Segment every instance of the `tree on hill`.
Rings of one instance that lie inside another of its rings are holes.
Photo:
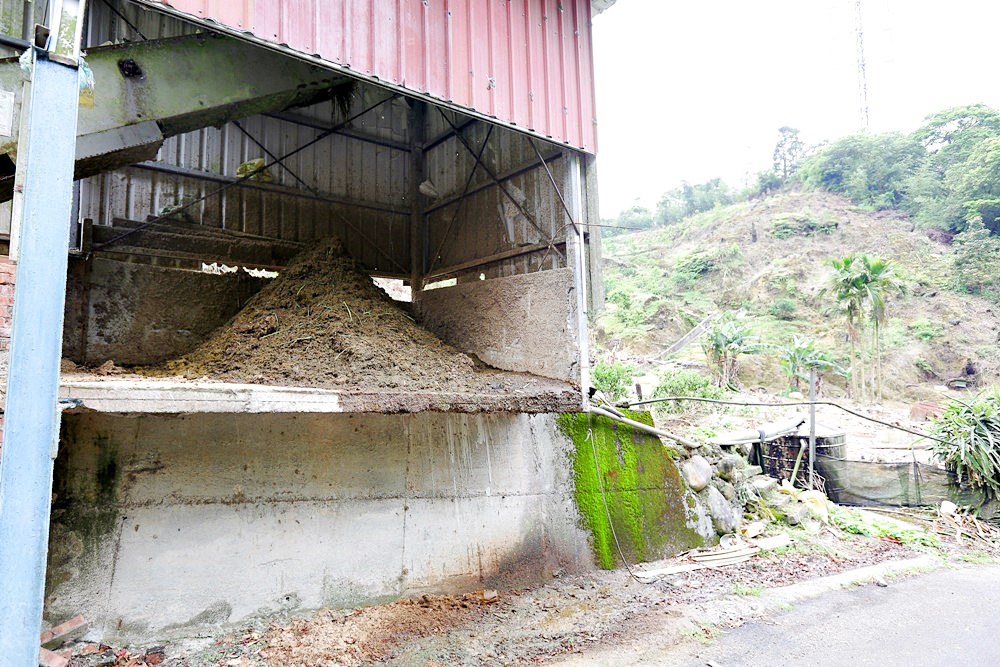
[[[991,137],[978,143],[960,169],[951,168],[945,176],[945,185],[960,205],[963,225],[968,219],[977,218],[982,220],[983,225],[993,233],[1000,233],[1000,137]]]
[[[782,183],[786,183],[796,171],[805,152],[805,147],[799,136],[799,131],[795,128],[784,126],[778,129],[778,137],[773,154],[773,168],[775,175],[781,179]]]
[[[961,288],[973,294],[980,294],[995,301],[1000,301],[1000,236],[991,234],[985,227],[981,219],[973,217],[965,231],[957,235],[954,240],[955,250],[954,262],[958,280]]]
[[[996,171],[984,167],[980,162],[990,156],[983,154],[985,143],[1000,137],[1000,113],[984,105],[973,105],[948,109],[928,116],[923,125],[913,135],[925,147],[926,155],[907,183],[908,197],[902,207],[912,214],[919,226],[944,228],[956,232],[965,228],[970,212],[967,202],[983,198],[974,192],[997,187]]]
[[[653,228],[655,222],[652,211],[635,202],[632,206],[620,212],[616,218],[601,220],[605,226],[602,230],[602,237],[612,237],[621,234]]]
[[[850,380],[850,394],[855,397],[859,396],[859,368],[856,360],[860,339],[860,333],[863,322],[863,299],[860,287],[860,278],[856,264],[857,255],[851,253],[842,258],[829,259],[829,265],[833,271],[820,295],[828,293],[833,297],[835,311],[845,320],[848,340],[850,344],[850,360],[849,364]]]
[[[681,186],[665,193],[659,201],[656,211],[656,219],[659,224],[669,224],[694,214],[710,210],[718,206],[725,206],[733,203],[739,198],[726,183],[719,178],[715,178],[705,182],[693,185],[683,181]]]
[[[868,316],[873,326],[874,366],[874,397],[877,402],[881,402],[883,382],[882,367],[882,331],[887,320],[887,312],[886,305],[888,296],[902,291],[902,284],[891,262],[878,256],[861,255],[855,260],[861,263],[861,289],[863,293],[863,300],[868,306]]]
[[[858,133],[841,139],[817,152],[805,160],[800,169],[800,177],[806,184],[846,195],[857,203],[875,210],[896,208],[905,197],[907,180],[914,173],[924,154],[924,148],[914,137],[895,133],[878,134]]]
[[[851,253],[843,257],[831,259],[829,264],[833,271],[823,292],[831,294],[835,304],[835,308],[845,320],[850,344],[850,364],[852,393],[861,400],[866,392],[866,375],[870,375],[871,397],[878,401],[882,399],[882,375],[881,371],[882,343],[882,331],[887,319],[887,300],[890,295],[902,290],[901,282],[891,262],[878,256]],[[866,374],[863,363],[857,363],[858,356],[864,357],[863,333],[867,319],[873,326],[872,348],[874,364],[870,374]]]

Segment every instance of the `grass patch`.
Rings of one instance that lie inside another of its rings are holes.
[[[699,624],[698,626],[685,630],[682,634],[690,638],[703,644],[709,644],[721,635],[721,629],[714,625],[704,624]]]
[[[961,554],[957,557],[960,561],[971,564],[980,564],[978,565],[992,564],[997,562],[996,558],[985,552],[976,551],[974,552]]]
[[[734,595],[746,597],[760,597],[764,591],[763,587],[757,586],[747,586],[739,582],[734,582],[732,592]]]

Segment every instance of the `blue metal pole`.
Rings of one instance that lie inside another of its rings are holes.
[[[71,213],[79,89],[77,69],[36,55],[32,76],[27,146],[19,146],[19,151],[28,151],[20,162],[25,172],[16,275],[3,439],[0,451],[0,663],[28,667],[38,664],[54,457],[57,445],[59,417],[57,403],[67,266],[68,226]]]

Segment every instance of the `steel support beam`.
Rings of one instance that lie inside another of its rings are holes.
[[[57,399],[66,281],[68,224],[71,212],[79,91],[77,69],[36,55],[30,88],[30,115],[26,122],[27,145],[20,146],[23,188],[8,378],[2,449],[0,455],[0,662],[27,667],[38,665],[40,630],[43,604],[53,466],[59,427]]]
[[[411,149],[408,144],[397,141],[376,136],[363,131],[348,127],[333,129],[334,133],[349,138],[403,152],[407,152]],[[293,124],[321,131],[330,130],[333,126],[318,120],[292,113],[283,112],[263,113],[267,117]]]
[[[474,195],[484,190],[498,186],[492,179],[476,185],[472,186],[460,193],[442,199],[426,209],[428,215],[458,202],[468,196]],[[505,183],[524,174],[534,171],[540,167],[536,161],[531,162],[504,172],[497,175],[498,180]],[[563,154],[561,150],[544,156],[546,164],[563,158]]]
[[[411,213],[410,218],[410,273],[411,303],[419,304],[424,285],[425,234],[424,229],[427,223],[424,211],[425,205],[425,197],[420,191],[420,184],[424,181],[426,168],[425,154],[423,144],[425,138],[426,104],[421,101],[412,100],[408,111],[407,124],[410,143],[409,186],[408,196]]]
[[[553,244],[541,243],[513,248],[509,250],[439,269],[424,277],[426,282],[434,282],[476,269],[494,265],[501,262],[540,252],[550,252],[552,248],[566,246],[565,242],[554,242]]]
[[[581,402],[585,411],[589,402],[589,355],[587,277],[585,239],[582,229],[572,223],[573,220],[582,220],[584,207],[583,177],[581,158],[577,152],[567,151],[566,172],[566,188],[568,203],[566,211],[569,220],[564,227],[567,244],[567,255],[572,261],[577,313],[577,339],[580,357],[580,380],[582,392]]]
[[[258,190],[293,197],[399,215],[409,215],[408,209],[388,203],[370,201],[341,196],[313,189],[307,190],[276,184],[217,174],[164,163],[147,161],[129,165],[130,168],[167,174],[202,181],[230,185],[237,188]]]

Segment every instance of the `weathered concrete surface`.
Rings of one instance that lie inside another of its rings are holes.
[[[83,371],[62,374],[59,397],[70,402],[63,408],[74,413],[89,411],[122,414],[259,413],[405,413],[426,412],[483,413],[500,412],[533,414],[574,411],[579,407],[579,391],[567,383],[523,374],[511,374],[510,380],[520,381],[513,391],[488,394],[463,392],[334,390],[313,388],[231,383],[175,378],[149,378],[132,374],[104,378]]]
[[[454,287],[431,290],[421,293],[421,323],[445,341],[466,352],[474,354],[491,366],[512,371],[523,371],[550,378],[574,381],[579,381],[579,348],[572,269],[566,268],[458,284]]]
[[[330,413],[343,412],[340,392],[322,389],[176,380],[158,378],[82,380],[64,376],[60,383],[60,398],[75,401],[71,411],[89,411],[125,414],[260,413]]]
[[[587,533],[581,529],[573,497],[570,442],[556,431],[554,416],[421,414],[238,415],[234,414],[124,417],[91,413],[65,416],[56,476],[56,495],[46,614],[53,619],[82,612],[104,638],[149,639],[288,607],[350,606],[423,591],[467,591],[486,586],[523,585],[550,575],[555,569],[579,570],[593,567]]]
[[[262,285],[264,281],[240,272],[217,275],[97,258],[86,269],[74,263],[70,268],[67,307],[64,331],[64,355],[77,363],[98,364],[111,358],[117,364],[151,364],[185,354],[202,342],[209,333],[233,316]]]

